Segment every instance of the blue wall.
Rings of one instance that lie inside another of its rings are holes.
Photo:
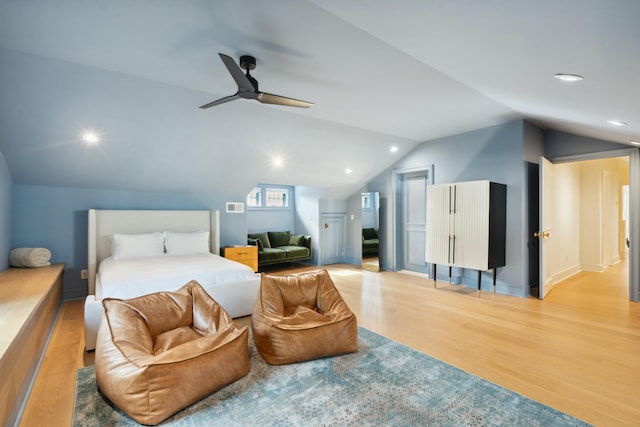
[[[221,246],[246,243],[246,214],[228,214],[224,213],[225,201],[212,194],[136,192],[20,185],[14,185],[11,215],[12,232],[10,241],[12,247],[29,246],[46,247],[52,251],[52,262],[62,262],[66,264],[63,283],[64,299],[83,298],[87,293],[87,281],[80,279],[80,270],[87,268],[87,211],[92,208],[99,209],[219,209],[221,213]]]
[[[286,208],[247,208],[247,233],[259,233],[267,231],[290,231],[296,234],[303,234],[295,229],[295,219],[296,199],[295,188],[292,186],[272,186],[259,184],[259,187],[263,189],[264,202],[266,202],[266,197],[264,194],[265,187],[286,188],[289,192],[289,206]]]
[[[12,180],[3,155],[0,151],[0,272],[9,267],[9,257],[11,246],[11,196],[13,185]]]
[[[373,180],[368,187],[368,191],[379,191],[381,199],[381,226],[382,240],[389,243],[393,237],[391,227],[383,228],[384,218],[392,218],[392,205],[384,202],[388,199],[394,200],[392,179],[394,170],[428,169],[434,165],[434,183],[448,183],[479,180],[489,180],[507,185],[507,253],[506,266],[498,269],[498,291],[512,295],[525,296],[529,294],[528,283],[526,279],[528,265],[524,262],[528,255],[526,244],[526,216],[524,211],[526,192],[524,153],[524,133],[534,133],[526,122],[521,120],[425,142],[421,144],[387,171]],[[454,280],[472,286],[476,286],[478,273],[459,269]],[[388,244],[381,248],[383,259],[389,259],[392,245]],[[542,145],[538,140],[537,145],[530,149],[528,155],[533,156],[536,151],[541,155]],[[491,277],[486,273],[483,277],[483,286],[490,286]]]
[[[322,196],[327,190],[323,188],[315,187],[295,187],[296,197],[295,227],[296,233],[303,233],[311,236],[312,248],[312,259],[308,262],[313,265],[318,265],[319,261],[320,238],[321,234],[320,221],[320,200]]]

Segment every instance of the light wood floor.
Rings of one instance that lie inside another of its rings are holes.
[[[640,304],[629,302],[626,265],[622,263],[608,269],[606,273],[581,273],[560,284],[542,301],[532,298],[518,298],[484,292],[478,297],[475,291],[442,283],[434,290],[432,281],[399,273],[363,271],[354,266],[336,265],[327,267],[344,298],[356,314],[360,325],[477,375],[593,424],[603,426],[638,426],[640,421]],[[21,426],[59,425],[67,426],[71,424],[76,369],[93,363],[93,356],[84,352],[82,310],[82,301],[65,302],[22,420]],[[302,271],[307,269],[292,269],[273,272],[279,274]],[[250,318],[241,318],[238,323],[247,324]]]

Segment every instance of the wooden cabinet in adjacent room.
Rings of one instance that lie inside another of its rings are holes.
[[[434,265],[466,268],[481,271],[491,270],[505,265],[506,219],[506,185],[487,181],[473,181],[457,183],[427,186],[427,200],[425,261]]]

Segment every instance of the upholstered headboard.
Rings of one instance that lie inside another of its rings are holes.
[[[220,254],[220,238],[219,211],[199,210],[100,210],[91,209],[88,213],[88,292],[91,296],[95,291],[95,282],[98,266],[101,261],[111,255],[111,242],[110,237],[114,234],[135,234],[160,231],[186,232],[195,231],[210,231],[210,252],[216,254]]]

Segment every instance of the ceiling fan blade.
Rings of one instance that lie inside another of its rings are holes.
[[[257,98],[258,102],[269,104],[273,104],[287,106],[304,108],[308,108],[314,105],[314,103],[295,99],[273,94],[266,93],[260,92]]]
[[[253,92],[256,90],[253,85],[245,75],[242,70],[236,62],[232,58],[225,54],[219,53],[221,59],[227,68],[237,85],[240,92],[244,91],[248,91]]]
[[[204,109],[208,108],[228,102],[236,99],[240,99],[237,92],[236,94],[222,98],[204,105],[203,105],[198,108]]]

